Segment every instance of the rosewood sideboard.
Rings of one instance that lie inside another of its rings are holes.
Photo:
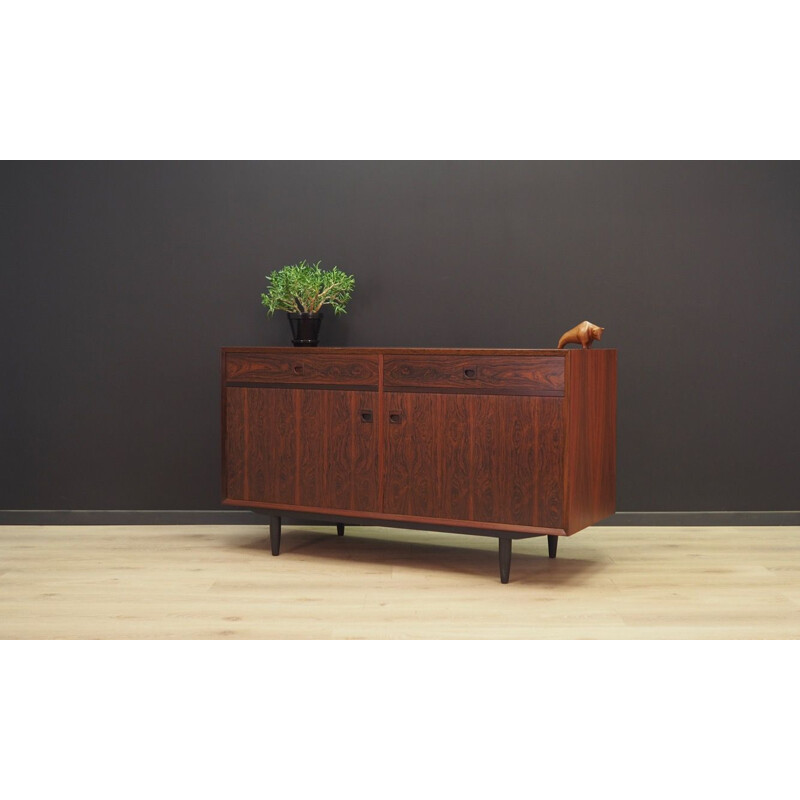
[[[336,523],[340,536],[347,522],[497,536],[501,582],[508,583],[512,540],[547,535],[549,555],[555,558],[558,536],[568,536],[615,512],[616,420],[616,350],[520,350],[356,348],[222,348],[222,504],[269,513],[272,555],[280,551],[281,514]]]

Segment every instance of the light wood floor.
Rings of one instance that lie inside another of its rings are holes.
[[[559,542],[558,558],[549,560],[545,537],[514,542],[510,584],[499,584],[496,539],[384,528],[348,528],[344,537],[337,537],[334,527],[284,526],[281,556],[272,557],[265,526],[0,526],[0,639],[397,639],[800,639],[800,527],[594,527]]]

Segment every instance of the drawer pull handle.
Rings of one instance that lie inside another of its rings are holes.
[[[371,423],[373,420],[373,414],[371,410],[365,410],[360,412],[361,417],[361,421],[365,423]]]
[[[390,423],[395,424],[400,424],[402,420],[402,415],[399,413],[391,413],[389,416]]]
[[[298,364],[293,367],[295,374],[300,375],[304,374],[303,373],[303,365],[299,364]]]
[[[473,379],[477,377],[477,368],[464,368],[464,377],[469,379]]]

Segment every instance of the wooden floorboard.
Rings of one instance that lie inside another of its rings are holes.
[[[280,557],[271,556],[266,526],[0,526],[0,639],[800,639],[800,527],[595,527],[560,541],[557,559],[548,559],[546,537],[514,542],[510,584],[499,584],[496,539],[384,528],[349,527],[341,538],[333,526],[285,526]]]

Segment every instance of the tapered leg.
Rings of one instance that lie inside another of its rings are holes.
[[[555,535],[548,535],[548,546],[549,556],[551,559],[556,557],[557,548],[558,542],[559,537]]]
[[[281,516],[271,516],[270,521],[270,540],[272,555],[275,556],[279,555],[280,550],[281,528]]]
[[[345,528],[344,524],[337,524],[337,532],[338,536],[343,536]]]
[[[499,537],[499,562],[501,583],[506,584],[509,582],[511,551],[511,539],[502,537]]]

